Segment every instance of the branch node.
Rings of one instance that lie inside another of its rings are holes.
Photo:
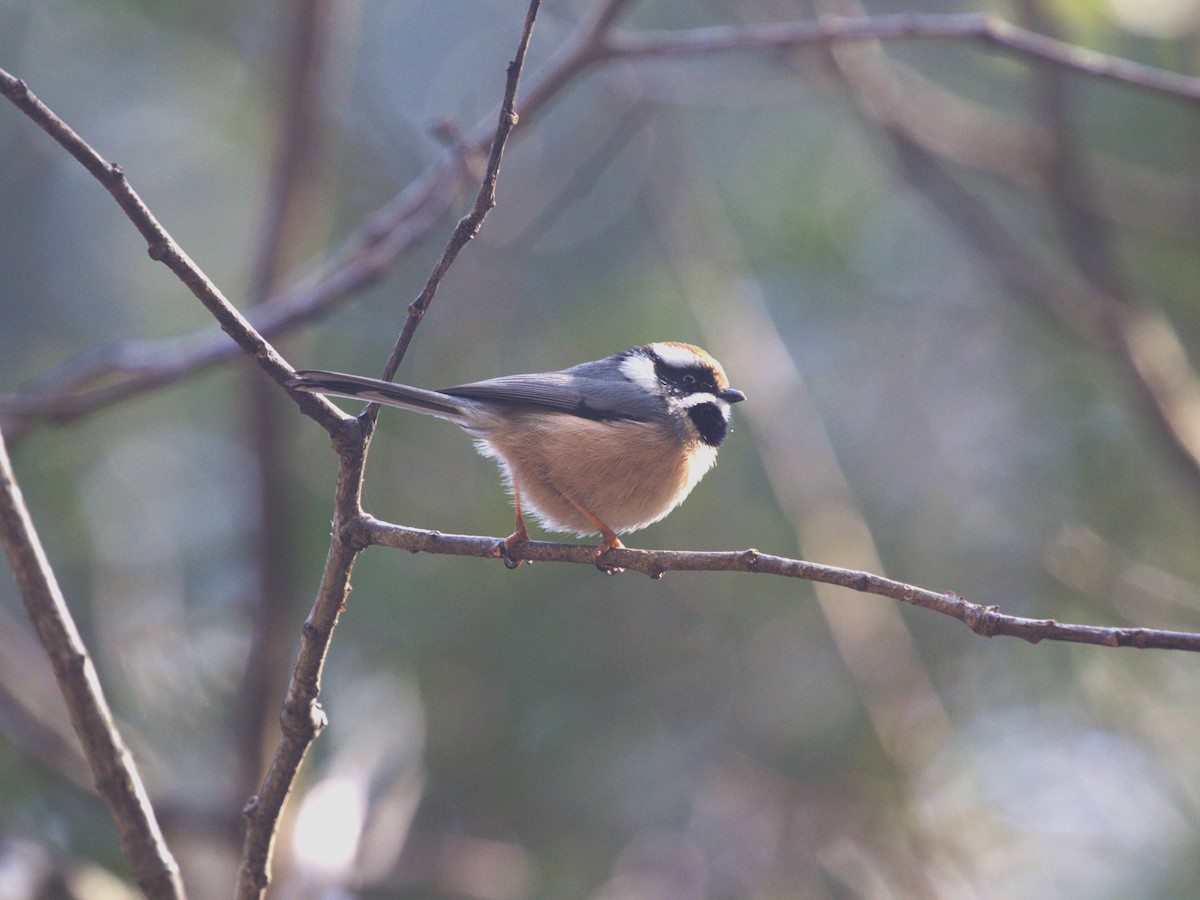
[[[331,441],[332,446],[339,458],[343,458],[349,454],[360,453],[368,436],[374,424],[359,417],[354,417],[343,421],[340,427],[336,429],[332,436]]]
[[[995,636],[998,630],[999,620],[999,607],[995,605],[983,606],[968,603],[956,594],[950,591],[947,595],[965,604],[967,609],[964,621],[973,631],[981,636],[990,638]]]
[[[319,701],[312,699],[298,708],[294,705],[285,705],[280,716],[281,729],[288,735],[305,743],[312,743],[328,724],[328,718]]]
[[[244,806],[241,812],[243,817],[248,819],[252,817],[259,806],[259,796],[256,794],[250,797]]]
[[[150,258],[157,262],[161,262],[167,257],[169,248],[166,241],[160,240],[156,240],[148,243],[147,251]]]
[[[358,553],[370,547],[372,543],[364,526],[364,517],[361,513],[348,519],[338,532],[338,538],[352,553]]]
[[[82,674],[87,665],[89,658],[87,652],[69,652],[64,655],[64,661],[68,669],[74,678]]]
[[[756,570],[761,556],[761,552],[754,548],[748,548],[739,554],[740,560],[745,567],[750,570]]]

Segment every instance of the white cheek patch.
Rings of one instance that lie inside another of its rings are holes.
[[[641,353],[633,353],[620,363],[620,371],[626,377],[649,393],[657,395],[660,391],[659,383],[655,373],[653,360]]]
[[[696,393],[679,398],[674,401],[680,407],[686,409],[706,404],[712,404],[720,410],[724,418],[728,421],[731,416],[731,408],[728,402],[710,393]]]
[[[682,369],[705,364],[693,351],[677,345],[662,343],[654,343],[650,345],[653,352],[669,367]]]

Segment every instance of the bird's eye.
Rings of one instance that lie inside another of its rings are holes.
[[[684,374],[681,380],[684,385],[690,386],[695,384],[697,379],[695,375],[689,374]]]

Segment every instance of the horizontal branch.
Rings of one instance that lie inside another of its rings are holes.
[[[754,549],[735,551],[686,551],[621,548],[608,551],[601,560],[605,565],[624,568],[657,578],[669,571],[721,571],[766,574],[840,586],[855,591],[887,597],[958,619],[978,635],[1019,637],[1034,644],[1048,640],[1116,647],[1183,650],[1200,653],[1200,633],[1143,628],[1122,628],[1063,623],[1053,619],[1035,619],[1002,614],[997,606],[985,606],[967,601],[953,592],[938,592],[864,572],[767,554]],[[364,514],[345,525],[346,539],[364,546],[383,546],[415,552],[499,559],[501,538],[448,534],[387,523]],[[508,551],[511,559],[535,562],[556,562],[595,565],[594,546],[527,540]]]
[[[1200,79],[1148,66],[1051,38],[1022,28],[985,13],[947,14],[902,13],[891,15],[855,17],[823,16],[813,19],[742,26],[716,26],[680,31],[626,33],[609,36],[601,52],[602,59],[674,58],[746,50],[786,50],[811,45],[825,45],[849,41],[944,40],[977,41],[1026,58],[1104,80],[1108,80],[1193,103],[1200,103]]]

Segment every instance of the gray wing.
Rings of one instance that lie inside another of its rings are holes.
[[[654,398],[648,397],[643,391],[622,378],[597,377],[570,370],[558,372],[508,376],[447,388],[440,392],[451,396],[559,412],[595,420],[624,420],[645,421],[651,418],[656,409]]]

